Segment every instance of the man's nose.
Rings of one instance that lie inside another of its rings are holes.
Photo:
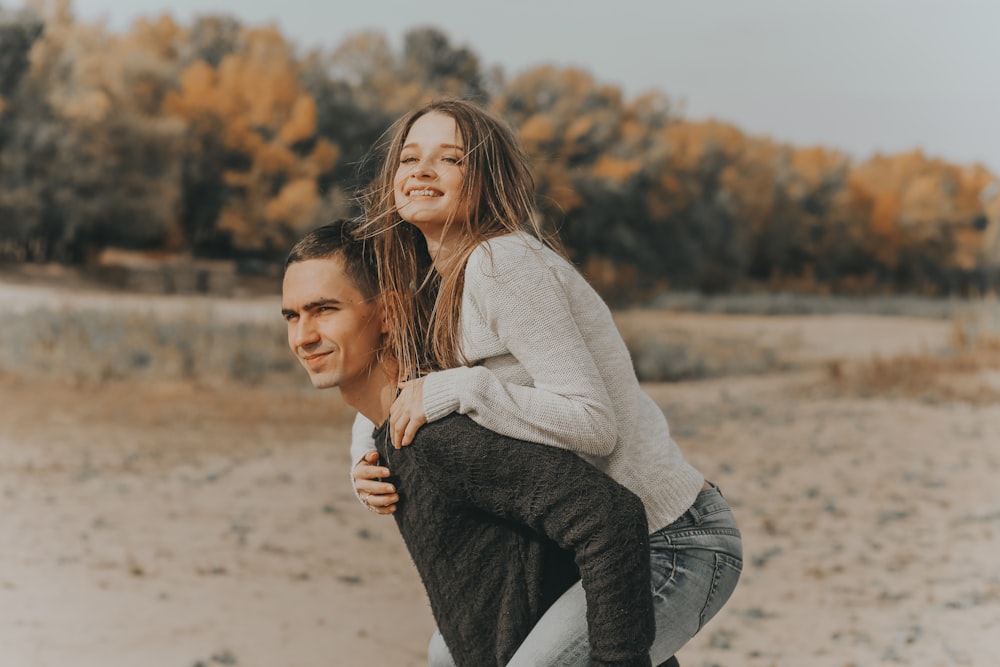
[[[320,339],[316,328],[309,317],[300,317],[295,325],[292,336],[293,347],[297,349],[313,345]]]

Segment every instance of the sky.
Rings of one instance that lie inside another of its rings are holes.
[[[664,92],[689,120],[713,118],[734,124],[746,132],[801,146],[821,145],[844,151],[857,160],[920,149],[928,155],[965,165],[980,162],[1000,177],[1000,0],[574,0],[511,0],[489,3],[460,0],[361,0],[357,2],[294,0],[72,0],[78,20],[106,20],[112,30],[125,30],[136,17],[155,17],[165,12],[184,24],[197,14],[226,13],[249,25],[273,24],[303,48],[335,48],[345,37],[366,30],[380,30],[397,50],[407,29],[434,25],[445,32],[454,46],[467,46],[479,56],[482,67],[500,65],[508,78],[542,63],[578,67],[591,73],[599,82],[621,86],[627,98],[652,90]]]

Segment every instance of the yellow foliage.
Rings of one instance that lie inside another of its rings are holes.
[[[877,197],[874,201],[871,217],[871,222],[873,230],[881,236],[887,237],[895,233],[897,229],[897,219],[900,209],[899,197],[895,193],[889,192]]]
[[[312,97],[306,94],[300,94],[291,108],[288,120],[278,133],[278,140],[286,145],[290,145],[310,137],[315,133],[317,112],[315,103]]]
[[[131,32],[125,35],[122,41],[122,46],[126,49],[132,51],[145,51],[154,53],[160,57],[173,59],[177,57],[175,45],[182,36],[184,31],[173,19],[169,14],[163,13],[154,21],[144,18],[139,18],[133,23]]]
[[[262,143],[254,153],[254,166],[265,174],[289,173],[293,171],[299,160],[287,147],[275,142]]]
[[[276,197],[269,201],[265,208],[265,216],[271,223],[283,223],[296,228],[303,227],[311,223],[314,219],[320,203],[315,181],[311,179],[298,179],[285,185]]]
[[[529,117],[519,128],[520,139],[529,153],[536,151],[539,147],[552,141],[555,136],[555,125],[552,119],[546,114],[540,112]]]
[[[628,144],[634,144],[649,134],[649,128],[644,124],[634,119],[626,119],[621,126],[622,138]]]
[[[209,65],[203,61],[197,61],[186,69],[180,76],[179,91],[169,93],[164,99],[163,109],[166,114],[189,118],[193,117],[202,110],[214,112],[218,115],[223,115],[212,103],[214,99],[213,92],[216,82],[215,70]]]
[[[546,195],[549,201],[559,210],[564,213],[571,211],[582,205],[583,201],[573,185],[564,165],[553,163],[537,165],[536,174],[538,182],[547,184]]]
[[[315,99],[301,87],[299,67],[288,45],[275,29],[244,29],[242,51],[225,56],[215,68],[204,62],[195,62],[181,76],[179,90],[164,97],[163,112],[192,120],[206,115],[218,119],[218,123],[199,123],[196,132],[217,132],[221,125],[225,148],[248,158],[249,164],[241,169],[228,171],[223,176],[226,184],[243,188],[243,196],[226,207],[220,219],[220,227],[231,232],[236,247],[250,247],[271,241],[279,242],[283,227],[275,227],[275,222],[295,229],[314,221],[321,204],[315,179],[334,168],[340,156],[339,148],[325,140],[317,139],[308,155],[302,155],[291,149],[316,136],[317,111]],[[287,183],[276,197],[270,197],[276,177]]]
[[[265,143],[265,139],[251,127],[250,120],[247,116],[240,116],[229,120],[224,126],[224,143],[229,148],[250,155],[255,155]]]
[[[247,172],[231,170],[225,170],[222,174],[223,181],[227,186],[246,188],[252,184],[252,174]]]
[[[798,176],[804,180],[808,187],[815,189],[832,173],[846,169],[848,162],[847,156],[839,152],[817,146],[806,148],[796,149],[791,152],[791,165]]]
[[[584,139],[586,135],[592,131],[595,120],[593,116],[589,115],[577,116],[571,120],[564,134],[564,140],[568,147]]]
[[[927,228],[948,219],[952,213],[953,198],[946,191],[950,183],[943,178],[947,174],[927,172],[915,175],[902,186],[900,206],[901,211],[900,222],[906,228],[924,228],[924,232],[930,232]]]
[[[598,158],[597,162],[593,165],[592,170],[593,175],[597,177],[614,181],[623,181],[639,171],[641,164],[639,161],[634,159],[630,160],[619,159],[607,154],[604,154]]]
[[[713,120],[700,122],[679,122],[668,125],[665,135],[671,147],[672,162],[680,168],[696,168],[707,153],[721,152],[727,154],[735,154],[745,145],[745,137],[742,132],[733,126]]]
[[[332,170],[336,165],[340,157],[340,148],[326,140],[321,138],[317,143],[309,157],[308,164],[311,175],[315,177]]]
[[[230,232],[234,238],[239,239],[247,237],[252,231],[247,223],[247,220],[238,207],[230,205],[223,208],[219,215],[218,227],[220,230]]]

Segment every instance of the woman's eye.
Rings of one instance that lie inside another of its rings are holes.
[[[417,158],[413,156],[405,156],[400,159],[401,164],[411,164],[416,162]]]
[[[460,165],[462,164],[462,160],[460,157],[452,156],[444,156],[443,161],[451,164]]]

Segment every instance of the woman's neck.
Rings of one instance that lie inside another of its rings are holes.
[[[454,224],[446,233],[444,227],[432,230],[420,228],[424,236],[435,271],[442,276],[447,275],[454,269],[454,263],[461,254],[462,236],[461,228]]]

